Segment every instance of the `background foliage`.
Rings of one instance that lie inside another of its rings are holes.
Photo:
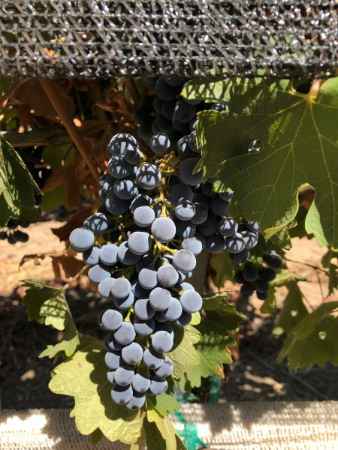
[[[141,96],[152,92],[139,80],[133,81],[120,79],[110,82],[70,80],[53,82],[54,89],[65,107],[98,170],[96,175],[91,172],[83,158],[83,149],[76,148],[53,105],[38,80],[28,80],[18,85],[9,98],[3,97],[16,83],[2,80],[0,156],[0,223],[6,236],[10,236],[13,227],[40,220],[40,216],[62,206],[71,214],[68,223],[52,231],[66,246],[62,253],[50,255],[58,288],[36,280],[25,280],[23,286],[27,288],[23,303],[27,307],[28,319],[64,332],[63,337],[55,346],[48,345],[40,356],[54,359],[56,366],[49,386],[53,392],[74,397],[75,405],[72,414],[81,433],[90,435],[94,444],[103,436],[129,444],[135,450],[146,440],[149,450],[186,448],[166,415],[179,408],[173,390],[178,385],[188,391],[201,385],[202,379],[210,376],[222,378],[224,365],[232,362],[230,347],[234,345],[233,332],[237,331],[243,317],[228,301],[224,285],[241,266],[232,263],[226,252],[211,258],[206,278],[220,290],[204,294],[202,319],[197,314],[192,324],[184,329],[175,329],[175,344],[169,355],[175,367],[167,393],[158,397],[148,397],[147,408],[134,413],[110,401],[110,386],[106,379],[103,344],[89,335],[79,335],[64,294],[68,286],[88,269],[69,247],[68,235],[101,205],[97,195],[97,175],[106,169],[106,146],[116,132],[127,132],[137,137],[137,130],[131,115]],[[218,181],[213,185],[216,191],[235,190],[229,214],[260,221],[264,232],[250,259],[253,264],[262,265],[262,251],[268,239],[272,241],[277,252],[284,257],[293,237],[316,239],[319,246],[328,246],[321,266],[313,269],[325,273],[329,279],[329,291],[318,308],[312,311],[297,284],[305,279],[291,272],[284,265],[272,283],[268,298],[261,305],[261,312],[272,314],[276,312],[275,287],[286,286],[288,292],[271,337],[286,336],[278,362],[286,358],[291,371],[316,364],[322,367],[327,360],[338,365],[337,303],[329,298],[337,287],[337,184],[335,175],[338,171],[337,149],[338,145],[338,77],[325,81],[315,80],[304,94],[301,82],[265,80],[194,80],[187,83],[182,93],[186,98],[228,103],[228,112],[205,111],[200,113],[197,128],[198,139],[202,146],[202,155],[199,165],[203,170],[205,180],[218,174]],[[250,156],[246,150],[256,138],[262,143],[262,152]],[[34,255],[27,255],[22,261],[23,265],[29,260],[44,261],[43,245]],[[143,152],[147,153],[147,145],[138,138]]]

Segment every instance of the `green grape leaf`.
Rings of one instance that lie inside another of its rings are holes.
[[[338,258],[338,252],[333,250],[334,249],[329,249],[324,255],[321,262],[324,268],[329,268],[332,259],[334,258]],[[337,260],[338,262],[338,259]]]
[[[77,329],[73,321],[74,320],[68,320],[67,325],[66,323],[64,334],[62,340],[57,344],[53,346],[47,346],[47,349],[42,352],[39,356],[40,358],[48,356],[50,359],[56,357],[56,359],[64,353],[67,357],[72,355],[75,351],[79,343],[79,339]]]
[[[237,330],[240,322],[242,322],[245,318],[245,316],[238,312],[233,305],[228,302],[222,302],[216,307],[218,308],[208,311],[207,312],[207,318],[212,321],[218,323],[222,326],[228,330],[233,331]]]
[[[313,234],[309,234],[306,232],[305,225],[306,220],[308,211],[309,210],[302,206],[300,206],[297,213],[295,220],[297,223],[297,225],[288,231],[291,239],[297,237],[301,239],[302,238],[306,236],[309,239],[314,238]]]
[[[31,208],[26,208],[20,207],[20,210],[18,220],[25,224],[27,223],[40,221],[41,215],[40,209],[35,207]]]
[[[232,280],[235,273],[235,265],[231,262],[228,251],[224,251],[211,259],[210,264],[212,268],[216,272],[216,276],[215,283],[218,288],[222,288],[226,280]]]
[[[234,292],[232,291],[221,291],[219,292],[211,293],[202,295],[203,304],[202,309],[207,310],[212,310],[216,309],[219,303],[226,299],[229,293]]]
[[[201,363],[197,366],[193,366],[191,372],[186,374],[186,376],[192,387],[201,385],[201,377],[205,378],[211,376],[220,378],[224,378],[223,368],[223,364],[228,364],[232,363],[231,354],[226,347],[235,345],[235,341],[229,334],[225,326],[211,320],[205,320],[197,327],[203,337],[196,347]]]
[[[143,408],[136,412],[128,410],[125,406],[114,403],[111,398],[112,385],[107,380],[107,369],[104,358],[106,351],[103,344],[92,337],[86,337],[86,345],[82,346],[69,358],[54,369],[54,376],[48,385],[53,393],[75,397],[75,406],[71,413],[71,417],[75,417],[76,426],[80,433],[88,435],[99,429],[111,441],[119,440],[127,444],[133,444],[139,437],[143,426],[144,414]]]
[[[202,337],[196,327],[189,325],[186,327],[181,327],[173,326],[174,334],[174,344],[172,350],[164,355],[168,356],[173,361],[174,369],[172,376],[175,378],[180,378],[185,373],[191,371],[191,366],[201,363],[197,352],[194,346]]]
[[[96,445],[102,439],[103,435],[103,434],[99,428],[97,428],[94,432],[90,434],[90,438],[91,442],[92,445]]]
[[[333,294],[335,289],[338,289],[338,281],[337,274],[338,266],[334,264],[330,264],[329,269],[329,276],[330,274],[329,282],[329,290],[328,295],[329,295]]]
[[[294,279],[297,281],[306,281],[306,278],[293,272],[292,272],[288,269],[278,269],[280,270],[276,270],[276,278],[272,281],[270,282],[270,286],[275,287],[279,287],[288,285]]]
[[[202,157],[196,171],[203,167],[205,179],[217,174],[222,163],[223,167],[218,175],[219,179],[214,185],[219,193],[230,187],[234,192],[229,212],[232,216],[242,215],[248,220],[258,220],[268,239],[286,225],[294,220],[298,209],[298,193],[301,187],[311,185],[316,191],[316,197],[310,208],[306,220],[306,232],[314,234],[320,245],[328,244],[338,248],[338,228],[336,222],[337,211],[334,200],[338,193],[338,186],[334,181],[338,166],[337,152],[338,140],[335,128],[338,118],[337,94],[338,90],[338,79],[334,78],[324,82],[315,96],[311,93],[307,95],[300,94],[293,90],[291,81],[263,80],[259,82],[234,81],[229,88],[229,81],[208,81],[215,91],[217,82],[224,86],[221,89],[226,100],[230,98],[233,109],[232,115],[206,111],[200,113],[196,128],[198,139],[202,145]],[[263,143],[264,149],[258,154],[248,155],[247,150],[251,142],[257,138]]]
[[[276,304],[275,291],[275,287],[271,285],[268,291],[268,295],[261,307],[260,310],[263,314],[268,314],[273,315],[276,311]]]
[[[60,205],[64,205],[69,211],[65,189],[65,185],[66,184],[62,183],[61,184],[51,191],[46,192],[43,197],[42,200],[41,204],[41,208],[43,212],[48,213],[55,209],[57,209]]]
[[[42,153],[42,160],[46,163],[53,169],[59,169],[70,166],[74,161],[74,156],[76,152],[76,148],[72,145],[66,144],[68,145],[56,146],[46,146]]]
[[[19,155],[11,145],[0,136],[0,209],[1,207],[0,228],[6,224],[10,217],[18,218],[18,211],[15,209],[21,206],[26,208],[30,208],[34,207],[35,203],[34,191],[40,192],[39,188]]]
[[[337,264],[331,263],[332,259],[335,259],[337,263],[338,261],[338,252],[333,250],[334,249],[329,249],[327,253],[322,257],[322,263],[323,267],[329,269],[329,290],[328,295],[330,295],[334,293],[334,289],[338,289],[338,271],[337,273],[338,268]]]
[[[156,396],[148,396],[147,398],[148,402],[151,402],[159,413],[163,415],[166,415],[168,411],[174,413],[175,411],[181,409],[176,399],[174,392],[174,383],[172,377],[167,378],[168,384],[168,389],[164,394]]]
[[[274,330],[272,331],[272,335],[277,337],[284,332],[287,336],[308,314],[308,312],[303,302],[300,292],[295,283],[291,283],[287,286],[289,291],[285,299],[283,307],[278,317]]]
[[[287,358],[290,370],[295,370],[303,368],[308,368],[315,363],[322,367],[327,361],[331,361],[333,364],[338,365],[338,348],[336,344],[338,339],[338,317],[332,316],[332,312],[338,309],[338,302],[332,302],[319,306],[316,310],[311,313],[306,315],[290,332],[285,341],[282,349],[277,359],[278,364],[282,362],[284,358]]]
[[[23,305],[27,306],[28,319],[37,321],[39,324],[51,325],[58,330],[65,330],[62,340],[54,346],[47,346],[47,349],[40,354],[40,357],[48,356],[50,358],[59,357],[63,355],[69,356],[74,353],[79,343],[79,338],[77,330],[72,318],[71,313],[63,292],[59,289],[53,288],[45,285],[35,280],[24,280],[23,286],[29,286],[22,301]]]
[[[22,282],[22,286],[25,287],[44,287],[46,286],[44,282],[38,280],[32,279],[24,279],[26,280],[21,280]]]

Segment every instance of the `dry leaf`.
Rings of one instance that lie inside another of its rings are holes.
[[[93,208],[91,205],[90,207],[84,208],[74,213],[71,217],[69,221],[63,226],[59,228],[55,229],[50,229],[54,234],[59,237],[60,241],[68,241],[70,233],[76,228],[83,226],[83,222],[93,213]]]
[[[57,114],[52,105],[48,97],[37,79],[30,79],[25,83],[15,92],[14,97],[21,102],[30,106],[30,110],[31,114],[42,116],[53,119],[53,120],[57,118]],[[63,81],[58,83],[54,81],[54,86],[62,102],[67,108],[71,116],[74,116],[75,112],[74,98],[67,94],[72,86],[68,80]]]

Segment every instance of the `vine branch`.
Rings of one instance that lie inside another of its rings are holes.
[[[311,268],[315,270],[318,270],[326,274],[327,277],[331,279],[337,281],[338,281],[338,278],[334,277],[333,277],[325,270],[317,266],[307,263],[299,261],[293,260],[286,258],[284,259],[289,262],[306,266]]]
[[[50,80],[46,79],[41,79],[40,82],[43,88],[56,111],[73,141],[75,145],[81,154],[89,168],[96,181],[98,182],[100,177],[99,173],[99,169],[94,162],[92,158],[90,150],[87,145],[83,137],[79,132],[70,115],[65,105],[61,101],[57,92],[53,84]]]

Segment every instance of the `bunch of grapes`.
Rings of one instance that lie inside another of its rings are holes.
[[[193,173],[198,162],[201,149],[197,144],[195,130],[188,133],[177,132],[177,127],[188,128],[196,119],[196,110],[189,101],[176,99],[181,90],[181,80],[168,80],[158,79],[155,85],[157,96],[148,96],[140,102],[145,111],[135,110],[134,119],[140,123],[143,115],[148,120],[139,125],[139,135],[149,143],[154,156],[148,157],[141,152],[137,141],[133,136],[121,133],[113,137],[108,146],[108,174],[103,175],[99,182],[99,197],[105,203],[82,226],[70,234],[70,245],[75,251],[82,252],[84,262],[91,266],[88,273],[89,279],[98,285],[99,294],[111,300],[112,306],[101,315],[99,322],[102,328],[108,331],[105,340],[107,352],[105,360],[108,367],[108,380],[113,384],[112,399],[117,403],[125,404],[130,409],[138,409],[144,405],[146,395],[161,395],[168,389],[167,378],[173,372],[173,363],[167,355],[174,346],[173,324],[179,327],[187,326],[202,306],[202,298],[187,281],[191,277],[196,265],[196,257],[205,247],[212,253],[219,253],[226,249],[230,252],[230,258],[235,262],[244,262],[250,257],[250,250],[258,243],[259,222],[239,222],[228,216],[229,202],[233,193],[229,191],[217,195],[212,189],[214,179],[203,182],[202,172]],[[165,130],[149,122],[150,107],[146,110],[145,105],[156,105],[160,125],[171,104],[171,127]],[[225,105],[213,104],[214,109],[226,110]]]
[[[18,227],[26,228],[29,226],[29,222],[23,222],[19,220],[11,219],[6,223],[7,230],[5,231],[1,231],[0,234],[0,240],[7,240],[9,244],[13,245],[17,242],[22,242],[24,243],[28,241],[29,237],[30,236],[26,233],[21,231]]]
[[[282,257],[275,252],[269,242],[267,247],[263,251],[263,260],[268,267],[263,267],[258,268],[251,264],[246,264],[242,270],[238,270],[234,276],[234,281],[237,283],[242,284],[240,292],[243,296],[250,297],[256,290],[257,298],[264,301],[268,296],[269,282],[273,281],[276,277],[276,273],[275,269],[279,269],[282,265]]]

